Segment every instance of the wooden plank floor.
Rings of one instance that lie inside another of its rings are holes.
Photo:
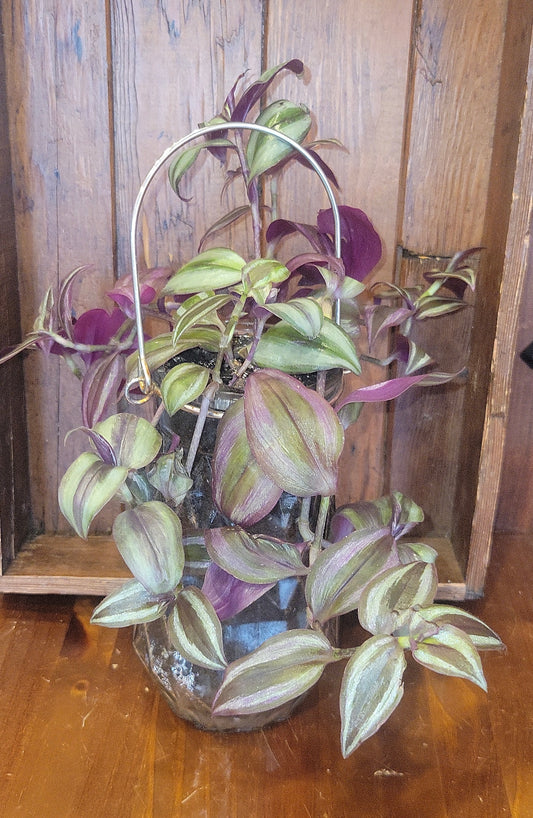
[[[253,734],[223,735],[203,733],[175,719],[149,683],[132,650],[129,631],[106,630],[89,625],[94,597],[0,596],[0,814],[5,818],[263,818],[490,818],[494,816],[531,817],[533,807],[533,537],[497,535],[485,598],[465,605],[496,628],[508,646],[507,654],[484,653],[484,665],[489,686],[488,695],[465,681],[437,676],[409,663],[404,700],[386,726],[345,762],[339,753],[339,721],[336,699],[341,668],[335,665],[289,722]]]

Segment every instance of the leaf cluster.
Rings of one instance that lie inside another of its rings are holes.
[[[155,405],[151,420],[116,408],[127,383],[136,376],[139,364],[133,317],[133,281],[125,276],[110,293],[112,312],[99,308],[75,315],[73,287],[84,270],[76,270],[46,295],[32,332],[20,346],[6,352],[3,361],[32,346],[63,357],[81,381],[82,427],[89,446],[66,471],[58,491],[61,511],[80,537],[86,538],[96,515],[115,497],[123,504],[112,526],[115,545],[134,577],[96,606],[92,621],[112,628],[164,619],[173,645],[188,661],[225,675],[212,708],[216,715],[239,715],[273,709],[300,696],[320,679],[328,663],[346,661],[340,698],[342,752],[346,757],[383,724],[401,700],[407,651],[423,666],[486,687],[478,651],[502,646],[488,626],[461,610],[433,603],[437,586],[434,551],[428,544],[404,538],[424,518],[420,507],[400,493],[339,509],[329,522],[330,500],[335,496],[346,428],[356,422],[365,402],[393,400],[410,388],[443,384],[459,374],[443,372],[410,338],[414,322],[438,318],[465,306],[464,294],[476,284],[470,258],[479,248],[456,254],[444,271],[427,273],[425,285],[409,289],[382,283],[365,292],[364,280],[381,259],[381,241],[365,212],[348,205],[340,205],[341,257],[336,257],[333,212],[321,209],[313,226],[278,217],[277,185],[287,164],[304,160],[278,133],[305,147],[334,187],[338,182],[319,152],[339,143],[331,139],[309,141],[312,118],[305,105],[264,98],[283,72],[302,73],[303,63],[290,59],[243,88],[240,77],[210,124],[218,129],[201,143],[180,150],[168,168],[169,184],[182,200],[184,181],[204,152],[223,168],[224,187],[240,184],[244,201],[209,228],[196,255],[175,269],[147,270],[142,274],[139,293],[143,316],[157,320],[160,331],[144,339],[147,367],[160,373],[152,390]],[[208,414],[221,385],[234,390],[234,401],[220,419],[212,461],[212,496],[225,523],[197,532],[208,568],[202,589],[188,584],[181,509],[192,484],[193,468]],[[234,616],[288,576],[304,582],[308,625],[270,638],[249,654],[228,664],[224,651],[222,621]],[[257,531],[285,492],[298,499],[300,541],[294,543]],[[335,368],[361,378],[364,366],[381,366],[390,376],[374,385],[362,385],[332,404],[324,397],[324,373]],[[369,636],[362,644],[341,650],[328,639],[328,622],[355,611]],[[205,246],[224,229],[245,220],[251,227],[255,255],[248,260],[226,246]],[[194,410],[198,418],[188,449],[161,433],[161,418],[179,418],[181,410]],[[383,360],[373,355],[377,340],[394,329],[396,348]],[[280,261],[288,235],[305,243],[304,251]],[[248,122],[267,128],[246,135],[231,124]],[[192,350],[209,353],[209,359],[183,360],[179,355]],[[309,511],[312,498],[318,498],[319,514],[313,521]],[[302,376],[316,374],[316,389],[303,384]],[[369,347],[361,350],[365,328]]]

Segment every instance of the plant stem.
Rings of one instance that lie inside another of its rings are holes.
[[[210,405],[213,398],[218,388],[218,383],[212,382],[205,391],[201,402],[200,411],[197,418],[186,462],[186,470],[190,476],[192,469],[201,438]]]
[[[313,540],[309,554],[309,564],[312,565],[320,553],[330,504],[330,496],[325,497],[321,497],[317,523]]]
[[[311,498],[308,497],[302,498],[301,503],[300,514],[298,520],[298,527],[300,535],[305,542],[310,542],[313,540],[314,536],[313,532],[310,526],[309,518]]]
[[[237,132],[235,139],[235,143],[237,148],[237,152],[242,171],[247,194],[251,207],[252,221],[253,225],[254,253],[256,258],[261,258],[261,220],[259,202],[259,193],[256,179],[249,181],[249,170],[244,149],[244,145],[242,132]]]

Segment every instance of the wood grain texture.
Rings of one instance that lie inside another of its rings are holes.
[[[13,360],[0,369],[0,394],[4,397],[0,420],[0,573],[4,572],[29,531],[30,506],[25,415],[24,411],[23,374],[21,360]],[[16,240],[8,123],[5,116],[0,121],[0,349],[20,341],[20,313],[18,293]],[[0,36],[0,110],[6,111],[6,85],[4,51],[4,38]]]
[[[333,665],[289,722],[249,734],[220,735],[202,732],[175,718],[154,690],[133,652],[129,628],[118,632],[89,624],[94,602],[85,597],[3,597],[0,602],[0,717],[3,729],[0,759],[0,792],[5,818],[21,815],[61,818],[268,818],[273,815],[283,818],[464,818],[529,818],[533,810],[533,712],[530,679],[533,655],[530,545],[528,538],[497,536],[485,599],[467,603],[468,610],[490,622],[508,645],[506,654],[484,653],[483,662],[489,690],[487,695],[464,680],[444,678],[408,662],[404,698],[385,726],[345,762],[339,751],[338,689],[342,667]],[[363,636],[356,626],[347,621],[343,638],[349,642]]]
[[[517,333],[519,310],[530,253],[530,234],[533,215],[533,102],[529,91],[525,96],[522,117],[508,228],[503,259],[502,279],[487,402],[487,412],[481,447],[476,507],[473,518],[467,574],[468,585],[475,591],[481,589],[490,554],[487,545],[494,523],[510,404],[510,392]],[[530,49],[526,85],[529,90],[533,82],[533,10],[528,20]]]
[[[117,270],[119,275],[130,271],[129,231],[133,204],[141,181],[161,152],[218,113],[237,76],[248,70],[254,78],[261,73],[262,7],[260,0],[237,0],[233,2],[196,3],[180,0],[151,4],[135,0],[119,0],[111,5],[117,220]],[[143,243],[139,242],[139,258],[145,265],[178,266],[193,254],[206,228],[234,206],[233,194],[221,200],[220,193],[223,176],[216,177],[217,163],[210,157],[204,157],[203,168],[184,183],[184,192],[191,202],[180,201],[170,189],[163,172],[146,201]]]
[[[529,256],[522,299],[519,308],[519,322],[510,393],[509,411],[505,442],[503,465],[495,526],[499,530],[519,532],[533,532],[533,496],[531,475],[533,474],[533,372],[519,357],[519,353],[533,341],[533,247],[530,246]]]
[[[79,264],[94,264],[99,273],[86,281],[78,299],[81,309],[99,302],[113,280],[112,208],[109,142],[109,115],[107,85],[107,41],[105,3],[79,0],[60,5],[50,0],[33,0],[27,4],[3,3],[2,8],[9,92],[8,97],[13,166],[23,331],[31,328],[38,307],[46,291]],[[77,449],[73,438],[65,448],[63,441],[66,431],[80,424],[79,387],[71,373],[54,357],[30,356],[26,370],[32,506],[36,526],[55,531],[64,527],[56,502],[58,480]]]
[[[491,163],[492,145],[498,98],[496,93],[506,20],[507,0],[495,0],[489,4],[481,0],[465,3],[460,0],[424,0],[419,3],[415,22],[410,115],[406,155],[405,200],[400,243],[410,251],[435,255],[452,255],[457,250],[480,245],[482,237]]]
[[[294,56],[300,57],[308,68],[303,81],[289,78],[282,86],[291,99],[302,101],[310,107],[318,124],[317,137],[338,137],[347,151],[329,149],[322,152],[340,180],[339,202],[364,209],[383,239],[383,259],[373,275],[374,279],[391,278],[394,268],[397,238],[398,200],[405,121],[405,105],[411,30],[411,3],[398,3],[393,0],[379,0],[370,4],[360,0],[340,5],[337,13],[331,14],[331,6],[319,0],[307,1],[304,12],[301,5],[280,0],[269,0],[267,19],[266,63],[272,66]],[[339,503],[379,497],[384,489],[384,439],[385,411],[382,405],[366,406],[358,422],[348,433],[347,447],[342,460]],[[292,168],[285,181],[296,191],[296,195],[286,194],[282,197],[283,210],[295,213],[297,219],[314,223],[318,209],[328,204],[315,179],[301,168]],[[367,373],[369,384],[382,377],[382,370]],[[355,378],[350,378],[351,389],[355,388]]]

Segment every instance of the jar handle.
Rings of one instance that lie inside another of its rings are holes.
[[[296,141],[282,132],[256,123],[228,122],[204,126],[193,131],[167,148],[156,161],[146,176],[139,189],[132,212],[130,243],[135,316],[137,335],[140,374],[127,383],[125,393],[128,400],[132,403],[145,403],[153,393],[152,379],[145,352],[137,258],[137,236],[139,216],[148,187],[159,170],[171,156],[192,141],[198,138],[228,130],[251,130],[276,137],[290,146],[300,154],[317,174],[328,196],[332,209],[334,225],[334,250],[336,259],[341,257],[341,234],[339,209],[331,186],[321,166],[309,151]],[[142,393],[142,397],[132,397],[131,390],[137,386]],[[339,303],[336,302],[335,321],[339,322]]]

